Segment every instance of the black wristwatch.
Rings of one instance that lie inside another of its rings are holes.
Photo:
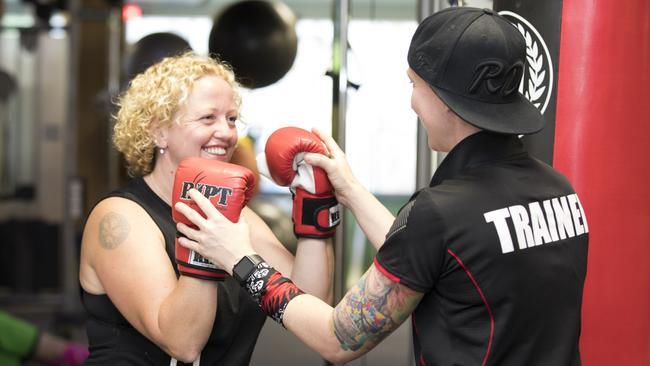
[[[253,255],[245,256],[233,267],[233,276],[241,285],[245,282],[260,262],[264,262],[263,258],[256,254]]]

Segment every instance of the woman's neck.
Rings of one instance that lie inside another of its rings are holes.
[[[144,180],[155,193],[164,201],[171,206],[171,201],[175,168],[168,167],[166,161],[161,161],[159,160],[154,167],[153,171],[147,175],[143,177]]]

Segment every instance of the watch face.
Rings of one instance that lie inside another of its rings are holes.
[[[264,260],[258,255],[252,255],[250,256],[245,256],[237,263],[233,269],[233,273],[235,277],[240,283],[245,281],[249,277],[251,273],[259,263]]]

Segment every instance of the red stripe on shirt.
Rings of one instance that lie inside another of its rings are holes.
[[[493,339],[494,329],[494,317],[488,302],[483,292],[475,279],[469,270],[462,261],[455,253],[448,249],[447,251],[459,264],[465,271],[477,290],[486,308],[489,315],[490,321],[490,332],[487,349],[482,363],[481,365],[484,366],[487,362],[489,354],[490,353]]]
[[[377,269],[386,277],[392,281],[398,283],[400,283],[400,278],[389,272],[379,263],[376,257],[375,257],[373,261]]]
[[[422,366],[427,366],[427,365],[424,359],[421,345],[419,332],[416,324],[415,317],[415,312],[411,314],[413,328],[415,331],[417,339],[420,344],[419,361]]]

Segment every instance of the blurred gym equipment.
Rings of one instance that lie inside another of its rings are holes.
[[[0,198],[13,193],[13,184],[10,171],[9,173],[11,152],[8,144],[4,142],[8,140],[10,131],[10,121],[8,107],[9,99],[15,92],[17,87],[15,78],[10,74],[0,68],[0,139],[3,143],[0,146]]]
[[[124,74],[127,80],[131,80],[136,75],[144,71],[150,66],[166,57],[177,55],[187,51],[192,51],[190,44],[183,38],[173,33],[161,32],[147,35],[135,43],[125,62],[125,70]]]
[[[296,18],[290,8],[283,3],[275,1],[271,2],[254,0],[235,3],[224,9],[215,19],[209,38],[209,49],[210,53],[231,64],[241,84],[246,87],[251,89],[264,87],[272,84],[281,79],[290,69],[295,59],[297,50],[297,37],[295,29]]]
[[[0,69],[0,103],[5,104],[8,98],[12,95],[16,89],[16,82],[13,76],[5,71]]]

